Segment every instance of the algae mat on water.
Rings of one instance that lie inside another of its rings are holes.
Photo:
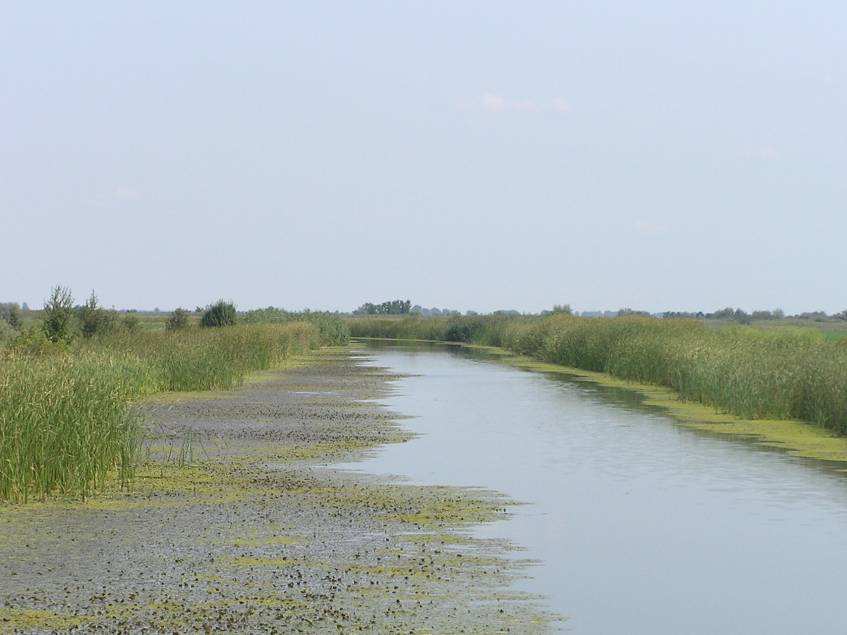
[[[389,393],[391,376],[379,369],[361,365],[349,349],[312,354],[304,363],[267,375],[232,394],[161,400],[144,406],[151,435],[147,460],[129,492],[113,490],[87,502],[59,501],[0,510],[0,630],[32,632],[75,631],[161,631],[196,632],[244,630],[270,632],[357,631],[452,632],[549,631],[556,622],[539,599],[510,591],[510,581],[527,573],[527,563],[511,556],[512,545],[475,539],[461,529],[507,515],[510,502],[495,493],[444,487],[421,487],[327,469],[328,463],[366,453],[381,443],[404,442],[412,436],[400,426],[401,420],[374,401]]]

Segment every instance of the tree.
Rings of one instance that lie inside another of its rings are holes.
[[[554,305],[553,310],[552,308],[552,313],[559,314],[571,315],[573,314],[571,306],[568,304],[561,305]]]
[[[176,308],[166,322],[166,330],[171,331],[183,330],[189,326],[188,313],[187,311],[181,308]]]
[[[650,313],[645,311],[639,310],[635,310],[629,307],[625,307],[618,310],[617,317],[629,317],[633,316],[644,317],[651,317]]]
[[[398,315],[409,314],[411,309],[411,300],[396,300],[385,301],[379,304],[374,304],[369,302],[362,305],[352,313],[358,315]]]
[[[112,311],[106,310],[99,305],[98,298],[93,290],[90,297],[79,310],[79,314],[82,333],[84,337],[89,338],[98,335],[106,334],[114,330],[117,315]]]
[[[11,303],[0,303],[0,319],[6,322],[13,330],[20,330],[22,325],[21,311],[17,303],[9,302]]]
[[[218,302],[208,307],[203,314],[201,320],[201,326],[206,327],[220,327],[234,325],[237,319],[236,308],[231,302],[227,302],[223,300],[219,300]]]
[[[74,325],[74,301],[71,292],[68,288],[57,285],[51,291],[51,295],[44,303],[44,318],[42,327],[46,337],[51,341],[55,342],[68,341],[73,337]]]

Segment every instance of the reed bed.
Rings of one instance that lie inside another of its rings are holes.
[[[685,400],[703,403],[744,418],[797,419],[820,425],[840,434],[847,434],[847,345],[829,340],[811,329],[762,330],[750,327],[709,328],[697,320],[638,318],[584,318],[562,315],[543,317],[352,319],[349,323],[352,336],[425,339],[471,342],[498,346],[548,362],[610,374],[620,378],[672,388]]]
[[[143,397],[161,392],[225,390],[239,386],[248,373],[270,368],[292,355],[312,349],[323,343],[318,326],[305,322],[290,322],[285,324],[236,326],[218,329],[190,329],[179,332],[147,332],[117,335],[81,342],[68,348],[47,349],[38,354],[13,348],[0,353],[0,500],[23,502],[55,493],[87,497],[106,479],[116,475],[124,485],[131,479],[143,430],[135,404]]]

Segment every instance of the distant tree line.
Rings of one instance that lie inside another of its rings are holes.
[[[434,316],[457,316],[461,315],[461,311],[446,308],[428,307],[423,307],[419,305],[415,305],[410,309],[410,313],[427,317]]]
[[[368,302],[353,311],[353,315],[402,315],[410,313],[411,305],[410,300],[403,300],[395,299],[376,304]]]

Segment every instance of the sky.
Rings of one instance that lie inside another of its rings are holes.
[[[227,297],[243,309],[266,305],[349,310],[362,303],[400,297],[417,304],[458,309],[536,311],[566,302],[578,309],[711,310],[726,306],[837,311],[847,307],[847,156],[847,3],[832,1],[606,2],[392,1],[313,2],[116,2],[0,3],[0,299],[40,306],[53,284],[69,285],[79,300],[94,290],[105,305],[121,308],[192,307]]]

